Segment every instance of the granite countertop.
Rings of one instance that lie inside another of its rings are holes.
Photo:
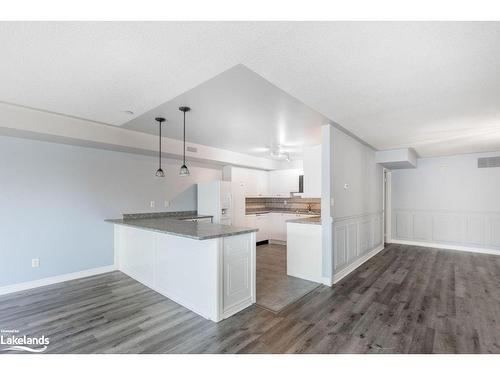
[[[123,214],[123,219],[127,220],[131,219],[162,218],[168,218],[178,220],[183,220],[205,218],[211,218],[214,216],[208,215],[200,215],[195,211],[174,211],[172,212],[163,212],[137,213]]]
[[[115,224],[128,226],[188,238],[198,240],[203,240],[244,234],[258,231],[258,228],[246,228],[202,222],[183,221],[183,219],[210,217],[191,213],[187,215],[177,213],[174,215],[165,215],[161,216],[157,215],[148,216],[144,214],[139,218],[130,218],[126,216],[124,219],[109,219],[104,221]]]
[[[286,222],[289,223],[308,224],[313,225],[321,225],[321,217],[319,216],[314,216],[312,217],[304,218],[287,220]]]
[[[314,211],[306,212],[308,211],[298,211],[298,212],[294,210],[274,209],[266,209],[268,210],[264,210],[248,211],[244,214],[247,215],[254,215],[258,214],[275,213],[295,214],[308,215],[320,215],[320,212]]]

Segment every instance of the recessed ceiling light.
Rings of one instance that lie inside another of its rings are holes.
[[[126,110],[123,112],[129,115],[134,115],[134,112],[130,110]]]

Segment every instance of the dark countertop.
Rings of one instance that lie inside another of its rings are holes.
[[[179,216],[175,217],[164,216],[162,217],[154,217],[134,219],[111,219],[105,221],[115,224],[128,226],[188,238],[198,240],[203,240],[244,234],[258,231],[258,228],[244,228],[210,223],[185,221],[181,220]],[[189,218],[182,216],[183,219]]]
[[[288,220],[285,222],[290,223],[306,224],[315,225],[321,225],[321,217],[319,216],[312,216],[314,217],[295,219]]]

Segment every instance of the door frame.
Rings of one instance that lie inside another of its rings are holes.
[[[392,188],[391,190],[392,182],[392,174],[391,170],[384,168],[383,173],[383,226],[384,230],[383,237],[385,243],[391,243],[392,239]]]

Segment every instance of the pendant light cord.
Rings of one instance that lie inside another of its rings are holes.
[[[186,134],[185,121],[186,111],[184,111],[184,117],[183,134],[183,165],[185,165],[185,152],[186,148],[185,146]]]
[[[161,169],[161,143],[162,145],[161,138],[161,121],[159,121],[159,169]]]

